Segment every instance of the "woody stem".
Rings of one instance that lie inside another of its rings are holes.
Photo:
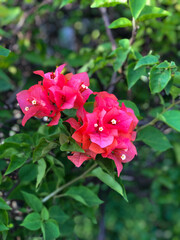
[[[92,166],[79,176],[76,178],[68,182],[57,189],[53,192],[49,194],[49,195],[42,199],[42,201],[43,203],[49,200],[49,199],[53,197],[66,188],[70,186],[80,180],[87,177],[87,174],[93,170],[97,165],[97,163],[94,163]]]

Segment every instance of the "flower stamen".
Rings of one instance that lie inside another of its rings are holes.
[[[104,130],[103,127],[99,127],[99,131],[103,131]]]
[[[124,154],[122,154],[121,159],[124,161],[126,159],[126,155]]]
[[[115,119],[112,119],[111,122],[114,126],[117,122]]]
[[[32,103],[34,105],[36,105],[36,100],[33,100]]]

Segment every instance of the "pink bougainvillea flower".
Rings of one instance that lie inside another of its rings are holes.
[[[17,94],[17,100],[20,106],[20,107],[25,115],[22,121],[22,125],[24,126],[27,120],[34,116],[40,118],[44,117],[45,116],[51,117],[53,118],[54,117],[56,113],[56,109],[54,105],[49,101],[47,92],[46,91],[41,85],[38,84],[33,86],[28,90],[24,90]]]
[[[136,135],[134,130],[138,122],[138,120],[134,114],[133,110],[129,108],[126,108],[124,104],[120,107],[116,97],[112,94],[105,92],[97,93],[95,100],[94,109],[92,113],[88,113],[81,107],[77,112],[78,121],[72,118],[66,121],[71,125],[71,127],[76,130],[72,136],[75,140],[82,148],[86,152],[83,155],[75,153],[71,156],[67,157],[78,167],[86,160],[89,160],[91,156],[94,160],[97,154],[101,154],[103,158],[108,158],[112,159],[115,163],[119,175],[123,167],[123,163],[131,161],[137,153],[135,147],[132,142],[135,140]]]

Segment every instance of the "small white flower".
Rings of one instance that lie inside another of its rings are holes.
[[[99,127],[99,131],[103,131],[103,127]]]
[[[25,111],[28,111],[29,109],[29,107],[25,107]]]
[[[116,123],[117,123],[115,119],[112,119],[111,122],[114,126]]]
[[[33,100],[32,103],[34,106],[36,104],[36,100]]]
[[[98,125],[96,122],[94,125],[95,128],[99,126]]]
[[[124,154],[122,154],[121,159],[124,161],[126,159],[126,155]]]

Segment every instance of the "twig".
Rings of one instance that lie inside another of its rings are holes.
[[[81,179],[85,178],[86,176],[87,178],[87,174],[94,169],[97,165],[96,163],[94,164],[86,171],[81,175],[65,184],[59,188],[57,189],[53,192],[44,198],[42,200],[43,203],[47,201],[51,198],[53,197],[66,188],[73,184]]]
[[[28,11],[23,13],[23,14],[15,28],[13,32],[15,34],[22,28],[27,18],[35,12],[41,7],[47,4],[53,3],[52,2],[52,0],[44,0],[43,2],[38,5],[37,5],[33,7]]]
[[[146,124],[138,128],[137,131],[138,132],[143,129],[149,126],[150,126],[154,125],[158,120],[159,122],[159,117],[154,118],[153,120]],[[175,102],[174,102],[168,107],[161,112],[162,115],[164,113],[173,107],[178,104],[180,104],[180,100],[179,100]]]
[[[132,20],[132,34],[130,40],[130,45],[132,45],[134,43],[137,32],[137,28],[136,23],[134,17]]]
[[[114,51],[116,48],[116,44],[115,40],[111,31],[112,30],[107,27],[110,25],[109,18],[107,14],[107,9],[105,8],[100,8],[100,10],[105,26],[107,35],[112,45],[112,50]]]

